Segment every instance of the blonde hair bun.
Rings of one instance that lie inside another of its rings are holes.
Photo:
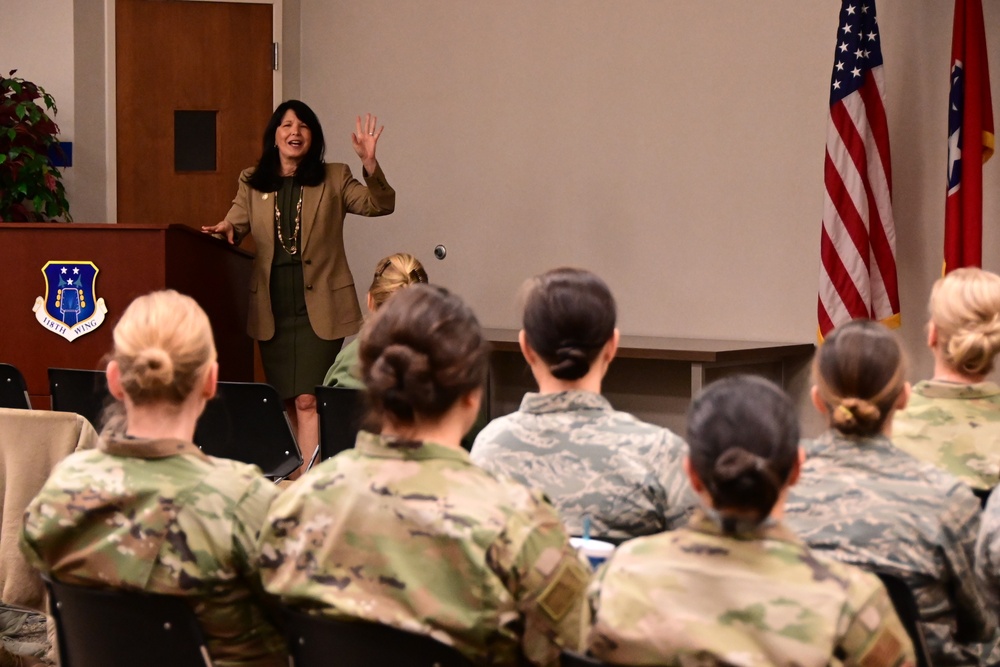
[[[993,368],[995,357],[1000,350],[1000,276],[977,268],[961,268],[950,273],[935,283],[930,298],[930,316],[937,332],[939,350],[948,366],[965,375],[976,377],[988,374]]]
[[[135,405],[163,402],[180,405],[188,397],[216,359],[216,350],[208,317],[194,299],[172,290],[151,293],[137,298],[126,309],[113,332],[114,346],[112,358],[119,366],[123,390]]]
[[[857,398],[845,398],[832,411],[831,420],[834,427],[841,432],[848,435],[855,434],[868,433],[879,423],[883,413],[877,406],[866,400]]]
[[[373,281],[369,289],[369,293],[376,311],[395,292],[414,284],[429,282],[427,274],[422,264],[413,256],[407,253],[396,253],[383,258],[377,263]]]
[[[151,390],[171,384],[174,378],[174,365],[172,360],[165,350],[158,348],[149,348],[140,352],[136,357],[132,365],[132,374],[135,382],[141,390]]]

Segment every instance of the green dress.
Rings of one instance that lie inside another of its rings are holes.
[[[343,339],[325,340],[318,337],[310,324],[306,308],[301,253],[291,254],[285,248],[292,248],[298,202],[302,187],[295,184],[293,177],[282,178],[282,186],[276,194],[276,204],[280,212],[281,234],[283,241],[279,241],[277,224],[274,233],[274,247],[270,283],[270,296],[275,325],[275,335],[268,341],[258,341],[267,382],[275,387],[284,400],[291,399],[303,394],[314,394],[316,386],[322,384],[326,370],[332,365],[342,347]],[[294,248],[301,248],[301,230],[294,238]]]

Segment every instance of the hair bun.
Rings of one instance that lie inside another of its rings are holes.
[[[716,481],[723,482],[730,482],[740,478],[753,470],[760,470],[766,463],[762,458],[749,452],[741,447],[733,447],[728,449],[717,459],[713,471],[713,476]]]
[[[170,385],[174,379],[174,364],[169,354],[163,348],[149,348],[139,352],[136,357],[131,369],[135,384],[142,390],[146,390]]]
[[[757,517],[758,522],[766,517],[762,507],[772,507],[783,485],[782,481],[765,459],[740,447],[731,447],[718,457],[712,470],[709,490],[717,507],[722,510],[726,508],[741,508],[746,504],[744,498],[755,496],[766,502],[761,502],[756,509],[762,514]]]
[[[844,398],[834,410],[831,415],[832,424],[839,431],[847,435],[857,434],[870,432],[871,427],[878,423],[882,416],[881,410],[875,405],[867,400],[856,398]]]
[[[370,367],[368,381],[369,388],[381,394],[384,407],[396,417],[404,421],[412,421],[415,411],[435,400],[434,384],[431,377],[431,365],[427,355],[408,346],[396,343],[388,345]]]
[[[549,369],[555,378],[567,380],[574,380],[583,377],[590,369],[590,361],[588,353],[579,347],[568,344],[564,344],[555,350],[554,354],[556,362],[550,365]]]

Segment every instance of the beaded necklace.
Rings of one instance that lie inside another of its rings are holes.
[[[278,203],[278,198],[276,192],[275,201],[274,214],[278,240],[284,250],[290,255],[296,255],[298,252],[298,244],[301,220],[301,216],[303,196],[303,188],[300,188],[300,192],[296,208],[295,225],[291,237],[291,248],[286,245],[282,235],[281,212]]]

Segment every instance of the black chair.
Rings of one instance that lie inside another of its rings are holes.
[[[78,413],[89,421],[99,433],[101,429],[101,417],[105,407],[113,401],[108,390],[105,371],[59,368],[48,368],[48,374],[51,398],[51,409],[54,411]]]
[[[47,579],[46,584],[50,597],[51,613],[56,625],[61,667],[107,667],[113,665],[142,665],[146,667],[212,667],[200,627],[192,609],[179,597],[79,586]]]
[[[30,400],[25,380],[22,374],[15,366],[0,362],[0,407],[16,409],[31,409]]]
[[[930,655],[922,629],[919,623],[919,609],[912,591],[904,580],[896,574],[879,571],[874,571],[885,587],[901,622],[911,639],[916,655],[918,667],[931,667]]]
[[[285,609],[285,638],[295,667],[364,667],[388,665],[405,665],[409,667],[473,667],[473,663],[456,649],[427,636],[411,633],[385,625],[361,621],[342,621],[290,609]]]
[[[260,383],[218,382],[217,396],[208,402],[197,424],[194,441],[205,453],[216,457],[227,458],[257,465],[268,478],[283,479],[302,465],[302,459],[280,396],[272,386]]]
[[[606,667],[608,663],[603,663],[593,658],[570,651],[563,651],[560,656],[560,667]]]
[[[343,451],[353,448],[360,428],[364,410],[363,392],[361,390],[335,387],[316,386],[316,395],[319,418],[320,448],[320,460],[326,460]]]
[[[984,509],[988,501],[990,495],[993,489],[985,489],[973,488],[972,490],[974,495],[980,500],[981,506]]]

